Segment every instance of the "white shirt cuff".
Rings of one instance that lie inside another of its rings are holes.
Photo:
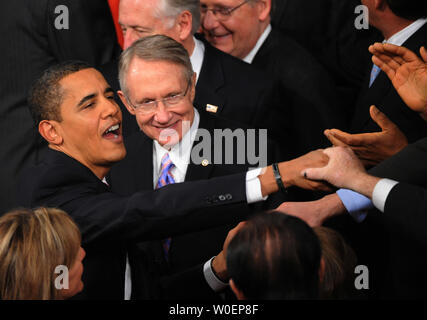
[[[212,268],[212,260],[216,257],[213,257],[205,263],[203,268],[204,276],[208,284],[211,288],[213,290],[216,292],[222,291],[224,289],[228,286],[228,283],[225,283],[219,279],[218,278],[215,274]]]
[[[388,196],[390,192],[393,188],[399,182],[389,179],[381,179],[375,186],[373,191],[372,200],[374,206],[382,212],[384,212],[385,203]]]
[[[251,170],[246,173],[246,191],[247,201],[250,205],[250,203],[258,202],[263,200],[267,200],[268,196],[263,197],[262,194],[260,181],[258,177],[261,173],[263,169],[264,168],[256,168],[258,169]]]

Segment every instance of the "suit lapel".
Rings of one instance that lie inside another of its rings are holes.
[[[190,158],[190,162],[188,166],[186,174],[185,181],[190,181],[208,179],[212,177],[214,166],[210,161],[207,165],[200,163],[193,163]],[[214,117],[208,115],[200,111],[200,118],[199,129],[203,128],[208,130],[213,139],[213,131],[215,127],[215,122]],[[199,143],[203,141],[194,141],[192,148]],[[213,144],[211,143],[211,155],[213,159]]]
[[[220,59],[220,57],[213,47],[204,41],[205,48],[205,52],[201,70],[196,87],[196,94],[194,103],[201,112],[205,112],[208,104],[217,107],[216,114],[221,114],[226,102],[224,98],[218,92],[225,84],[223,69]]]
[[[132,190],[153,190],[153,141],[143,133],[141,132],[139,139],[137,150],[135,154],[135,158],[133,159],[132,164],[135,168],[133,177],[136,188]]]
[[[352,124],[352,128],[354,132],[361,130],[370,120],[370,116],[369,109],[371,105],[375,105],[379,108],[387,108],[387,106],[380,106],[383,97],[385,96],[387,92],[393,89],[390,81],[385,73],[381,71],[369,89],[370,70],[369,69],[360,97],[361,97],[355,111]],[[427,22],[402,45],[406,47],[417,53],[418,53],[420,45],[426,45],[427,35]]]

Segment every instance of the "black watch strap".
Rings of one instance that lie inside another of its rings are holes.
[[[283,183],[277,163],[273,163],[272,166],[273,171],[275,179],[280,191],[283,193],[287,193],[287,191]]]

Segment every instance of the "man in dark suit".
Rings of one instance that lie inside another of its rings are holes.
[[[276,133],[280,126],[277,117],[272,114],[276,102],[273,91],[273,85],[265,74],[214,48],[207,43],[195,38],[194,35],[199,27],[200,21],[199,0],[178,1],[142,0],[122,0],[119,6],[119,20],[124,36],[124,50],[136,40],[142,37],[157,34],[164,34],[181,43],[187,50],[191,58],[193,68],[197,75],[195,104],[200,112],[210,112],[255,128],[269,128],[273,124],[277,124],[275,129]],[[107,80],[116,91],[120,89],[117,80],[117,64],[113,63],[101,69]],[[128,113],[124,112],[125,136],[139,130],[134,120]],[[124,105],[120,106],[125,110]]]
[[[280,107],[282,118],[286,120],[287,126],[293,141],[293,148],[297,154],[302,154],[310,150],[326,145],[327,141],[322,135],[323,130],[333,125],[344,128],[346,123],[345,119],[346,113],[345,106],[339,105],[335,85],[325,70],[310,53],[292,39],[282,34],[270,25],[271,0],[226,1],[222,0],[201,0],[202,26],[205,37],[215,47],[249,63],[258,69],[267,71],[281,94],[280,99],[282,103]]]
[[[336,151],[332,153],[336,165],[330,164],[336,178],[342,177],[334,183],[356,190],[373,199],[373,203],[383,214],[370,212],[362,228],[363,238],[368,240],[365,249],[381,259],[371,259],[371,276],[377,280],[375,286],[380,288],[380,297],[426,297],[423,288],[427,282],[424,273],[427,262],[420,253],[425,247],[423,224],[424,218],[418,213],[423,211],[426,202],[422,198],[427,186],[427,171],[424,164],[427,160],[427,137],[409,145],[400,152],[371,169],[368,176],[357,162],[351,159],[352,155]],[[423,60],[406,48],[387,44],[376,43],[369,49],[375,56],[373,60],[389,77],[397,91],[409,108],[419,114],[421,118],[427,121],[427,52],[423,47],[420,51]],[[345,198],[341,190],[340,197],[332,195],[309,205],[303,204],[282,206],[282,209],[304,216],[313,225],[319,224],[326,218],[344,212],[346,208],[352,215],[361,210],[370,210],[369,201],[365,205],[365,200],[348,192]],[[342,164],[337,158],[351,158],[346,161],[345,174],[339,171]],[[359,172],[355,178],[348,177],[353,171]],[[316,176],[308,172],[308,176]],[[314,220],[309,217],[317,216]],[[318,206],[323,209],[316,210]],[[383,279],[383,283],[377,279]],[[325,177],[329,175],[326,171]],[[382,177],[389,179],[375,178]]]
[[[331,130],[328,134],[334,134],[330,139],[334,145],[349,145],[355,153],[371,165],[377,163],[376,158],[386,158],[378,151],[392,148],[398,144],[402,148],[407,142],[411,143],[427,136],[427,126],[424,120],[415,112],[407,107],[398,94],[386,74],[375,65],[371,65],[371,69],[367,70],[364,84],[357,103],[350,130],[350,134],[337,130]],[[369,8],[370,24],[380,30],[386,42],[399,46],[404,46],[413,51],[418,52],[419,47],[427,44],[427,6],[426,2],[400,0],[396,1],[381,0],[383,1],[362,1]],[[390,127],[386,127],[374,117],[370,116],[370,108],[374,104],[395,126],[393,130],[395,133],[399,128],[408,141],[398,142],[396,137],[402,135],[396,134],[386,134]],[[362,135],[358,133],[372,133]]]
[[[20,205],[28,207],[43,206],[61,208],[71,215],[80,228],[86,253],[84,282],[85,286],[81,298],[114,299],[123,299],[125,290],[126,244],[134,242],[159,238],[221,225],[246,215],[250,208],[246,212],[236,211],[233,205],[260,200],[265,196],[278,190],[272,167],[261,170],[218,178],[209,182],[203,181],[167,186],[154,192],[139,192],[127,197],[120,196],[111,192],[104,179],[113,164],[123,159],[126,153],[121,132],[121,112],[114,100],[114,93],[100,73],[84,62],[59,64],[47,70],[34,84],[29,98],[32,114],[38,126],[39,132],[49,145],[45,158],[22,175],[19,185]],[[305,166],[315,162],[324,163],[325,159],[318,151],[306,157],[278,164],[285,186],[298,185],[307,188],[319,186],[303,179],[299,173]],[[189,94],[181,96],[181,101],[194,95],[194,84]],[[164,78],[156,83],[160,85]]]
[[[77,59],[89,62],[95,65],[107,63],[118,55],[119,51],[110,12],[107,3],[102,0],[97,0],[88,2],[83,0],[43,0],[39,1],[23,0],[16,1],[3,1],[0,5],[0,22],[1,38],[4,44],[0,53],[0,64],[2,72],[0,78],[0,94],[1,98],[0,115],[0,122],[1,132],[4,139],[0,148],[0,175],[2,182],[0,186],[0,215],[16,206],[14,190],[16,186],[18,176],[22,171],[40,158],[41,152],[47,148],[34,130],[32,120],[28,110],[27,95],[32,82],[48,67],[56,63],[70,59]]]
[[[169,51],[176,41],[168,37],[157,35],[135,42],[133,46],[123,54],[119,76],[123,91],[119,91],[119,96],[129,112],[134,115],[141,131],[127,137],[125,143],[127,154],[125,159],[113,167],[108,181],[115,193],[129,196],[137,191],[156,189],[163,156],[167,155],[175,166],[171,171],[175,183],[205,179],[246,171],[251,167],[261,166],[274,162],[274,145],[268,141],[267,134],[263,135],[254,129],[244,128],[239,124],[197,110],[192,104],[194,97],[176,107],[173,105],[163,108],[159,106],[151,113],[144,112],[145,105],[136,106],[130,101],[143,101],[148,97],[160,95],[167,97],[180,90],[175,89],[173,83],[179,83],[183,72],[175,69],[176,63]],[[166,259],[163,254],[162,242],[142,243],[137,245],[134,252],[144,266],[130,267],[146,279],[133,288],[136,292],[146,291],[141,294],[135,294],[137,298],[156,298],[157,281],[161,282],[162,290],[157,297],[178,298],[188,297],[200,299],[205,298],[202,291],[185,292],[164,285],[170,276],[205,262],[221,251],[225,237],[233,224],[217,228],[173,237]],[[168,128],[170,123],[175,123],[179,119],[186,121],[189,131],[179,131],[179,137],[173,143],[162,141],[162,134],[158,135],[158,128]],[[268,198],[268,204],[259,209],[272,209],[290,197],[279,196]],[[160,84],[152,79],[162,79],[166,75],[170,76]],[[192,74],[192,69],[190,64],[183,75]],[[188,89],[186,94],[193,95],[192,90]],[[194,83],[196,77],[194,73],[191,83]],[[154,60],[158,64],[146,63]],[[256,160],[253,153],[259,154]],[[214,293],[210,290],[208,298]],[[139,83],[145,84],[142,88]],[[198,268],[202,270],[203,264]]]

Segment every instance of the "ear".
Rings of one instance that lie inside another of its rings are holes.
[[[229,282],[231,288],[233,292],[236,296],[238,300],[246,300],[246,299],[243,293],[237,287],[232,279],[230,279]]]
[[[192,19],[193,21],[192,15],[189,11],[185,10],[186,11],[181,12],[177,18],[177,20],[176,25],[179,37],[180,40],[183,41],[189,38],[192,34]]]
[[[129,104],[127,99],[124,94],[120,89],[117,93],[122,102],[123,103],[130,114],[135,115],[135,111],[133,107],[130,105]]]
[[[374,0],[374,8],[377,10],[384,11],[388,6],[387,1],[383,0]]]
[[[258,1],[256,4],[258,7],[258,18],[260,21],[264,21],[270,18],[271,6],[271,1],[273,0],[260,0],[262,1]]]
[[[38,128],[39,132],[41,135],[49,144],[54,145],[61,145],[63,142],[63,138],[60,133],[59,127],[59,123],[57,121],[51,120],[42,120],[39,124]]]
[[[323,283],[324,278],[325,274],[325,262],[323,258],[323,256],[320,261],[319,272],[318,271],[319,275],[319,282],[320,284]]]

